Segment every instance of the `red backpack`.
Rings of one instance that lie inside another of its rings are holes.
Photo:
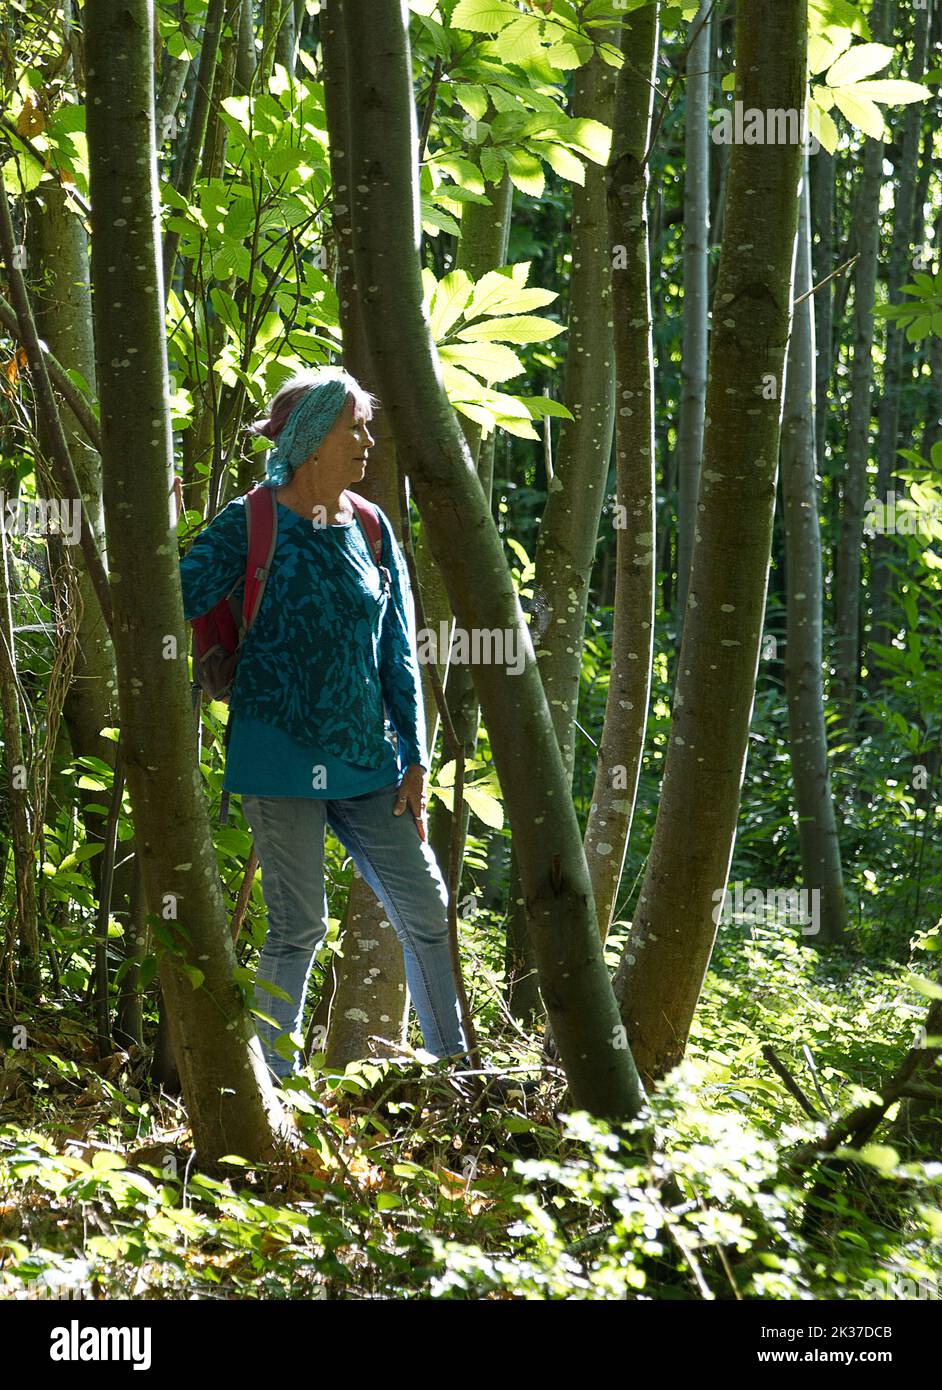
[[[235,678],[242,644],[258,613],[277,542],[277,509],[272,488],[260,484],[244,496],[248,546],[244,595],[241,605],[234,596],[239,583],[208,612],[191,620],[193,669],[193,704],[196,712],[203,694],[214,700],[228,701]],[[390,574],[382,562],[382,529],[376,508],[369,500],[347,489],[343,494],[351,504],[380,573],[385,591],[389,592]],[[221,810],[221,820],[226,821],[228,795],[224,794]],[[227,723],[224,746],[227,750],[232,723],[231,716]]]

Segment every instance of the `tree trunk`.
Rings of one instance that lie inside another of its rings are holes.
[[[342,923],[342,957],[334,957],[333,981],[325,981],[325,989],[333,988],[326,1047],[328,1066],[339,1068],[371,1054],[370,1035],[380,1035],[401,1042],[405,1041],[409,1002],[401,946],[376,895],[358,872],[353,873]],[[346,35],[335,4],[326,6],[322,25],[323,77],[331,162],[333,235],[337,259],[337,288],[345,368],[369,390],[375,390],[355,287],[351,245],[350,168]],[[396,447],[385,413],[380,412],[374,427],[376,437],[364,492],[388,514],[396,535],[400,536]],[[432,713],[426,697],[426,716]]]
[[[711,83],[712,27],[712,0],[702,0],[700,12],[693,21],[693,38],[687,57],[683,223],[683,299],[682,392],[676,451],[678,483],[678,641],[682,628],[695,528],[705,410],[708,338],[708,252],[709,238],[710,146],[708,113]]]
[[[276,1126],[285,1122],[267,1077],[248,1008],[233,975],[236,959],[228,927],[198,765],[187,677],[187,654],[175,532],[170,518],[173,465],[159,252],[152,57],[152,11],[149,0],[89,0],[86,11],[90,188],[95,221],[92,249],[97,367],[100,394],[104,497],[115,611],[114,635],[122,734],[146,903],[157,923],[159,973],[197,1154],[207,1165],[232,1152],[256,1160],[270,1157],[277,1148]]]
[[[834,201],[835,159],[822,146],[811,161],[810,186],[813,231],[812,250],[813,281],[820,286],[812,298],[815,316],[816,377],[815,448],[819,467],[824,468],[827,438],[827,424],[832,366],[833,316],[834,281],[822,284],[835,268],[834,233]]]
[[[919,146],[924,112],[923,103],[913,103],[903,112],[900,161],[896,173],[891,245],[887,275],[887,301],[893,305],[903,300],[902,285],[912,278],[912,254],[914,238]],[[884,503],[893,484],[899,446],[900,408],[903,368],[904,334],[896,320],[887,319],[882,388],[878,406],[876,501]],[[873,537],[870,593],[873,622],[870,642],[890,646],[896,626],[889,613],[891,576],[889,562],[895,546],[893,537],[879,532]],[[912,58],[907,75],[910,81],[920,82],[925,74],[931,9],[915,9],[912,18],[914,40]],[[868,655],[868,689],[872,695],[882,687],[881,670],[875,653]]]
[[[599,1115],[626,1116],[638,1113],[644,1098],[629,1051],[621,1045],[618,1014],[602,955],[589,879],[566,772],[524,619],[490,509],[463,436],[441,386],[440,369],[425,316],[418,253],[420,233],[416,118],[413,99],[407,5],[401,0],[346,0],[343,11],[349,46],[357,45],[358,70],[349,92],[353,160],[354,258],[370,353],[402,457],[410,459],[412,481],[429,542],[444,575],[453,611],[464,630],[506,634],[524,646],[525,670],[513,676],[501,664],[474,664],[473,671],[514,833],[544,996],[575,1106]]]
[[[7,533],[0,526],[0,625],[0,704],[2,708],[4,757],[8,779],[10,804],[10,829],[14,864],[19,981],[24,990],[31,995],[38,991],[40,979],[40,953],[36,896],[36,864],[33,848],[33,832],[30,822],[30,795],[32,786],[24,756],[11,601],[11,565]]]
[[[585,846],[601,936],[607,936],[628,843],[644,746],[653,654],[655,522],[653,348],[650,291],[647,208],[649,165],[646,157],[651,130],[658,38],[658,9],[655,4],[626,17],[621,40],[625,62],[619,72],[608,186],[608,213],[613,245],[624,250],[613,271],[616,376],[617,534],[617,573],[611,672],[595,783],[585,836]],[[703,312],[705,329],[705,299],[692,312]],[[702,229],[706,233],[705,213],[701,205]]]
[[[847,927],[839,839],[829,776],[823,693],[823,583],[815,456],[815,369],[813,308],[811,294],[810,220],[807,162],[803,181],[795,273],[795,300],[799,302],[795,312],[787,364],[781,455],[782,494],[786,541],[787,595],[787,630],[785,668],[791,762],[798,818],[803,884],[819,911],[812,915],[820,930],[809,934],[813,945],[838,943]]]
[[[858,192],[854,233],[858,257],[854,275],[854,341],[840,533],[834,560],[834,634],[831,697],[845,732],[851,730],[855,721],[860,654],[861,595],[861,554],[864,532],[864,509],[868,490],[867,469],[869,460],[873,381],[874,309],[880,240],[880,202],[884,149],[883,140],[865,139],[861,178]],[[895,0],[877,0],[874,6],[872,31],[881,37],[892,38]]]
[[[37,328],[46,344],[60,361],[81,374],[94,397],[96,385],[91,296],[88,267],[88,238],[80,219],[71,208],[62,187],[43,185],[43,207],[35,206],[29,221],[30,260],[35,266],[34,312]],[[75,659],[63,711],[74,756],[95,756],[113,767],[116,745],[100,731],[116,723],[114,654],[95,591],[78,547],[71,547],[79,595]],[[100,552],[104,551],[100,456],[89,447],[75,421],[65,413],[62,421],[86,510]],[[91,808],[101,800],[99,791],[82,792],[83,814],[87,842],[102,841],[105,817]],[[99,887],[100,855],[89,864],[97,895]],[[51,443],[40,418],[38,438],[47,453]]]
[[[660,1077],[681,1059],[712,950],[733,847],[760,648],[772,532],[781,419],[781,390],[789,328],[801,150],[800,144],[732,145],[722,248],[714,309],[699,516],[664,776],[653,839],[633,925],[615,981],[627,1034],[643,1077]],[[807,0],[738,0],[735,99],[748,108],[802,112],[806,96]]]
[[[865,142],[862,173],[857,212],[857,259],[854,277],[854,340],[840,532],[834,562],[834,639],[831,696],[845,729],[852,727],[856,711],[859,652],[861,565],[872,408],[874,313],[880,229],[879,204],[882,179],[883,143],[869,137]]]
[[[597,548],[604,491],[611,457],[614,416],[615,367],[613,333],[612,276],[613,249],[608,222],[606,167],[588,162],[584,185],[572,184],[572,264],[566,364],[562,400],[575,418],[561,420],[554,470],[540,526],[535,559],[535,587],[540,588],[548,609],[548,623],[536,647],[539,669],[568,777],[572,777],[588,590]],[[573,118],[592,118],[611,126],[613,120],[616,72],[597,54],[574,75]],[[600,30],[596,41],[618,45],[618,30]],[[628,258],[639,243],[632,237]]]

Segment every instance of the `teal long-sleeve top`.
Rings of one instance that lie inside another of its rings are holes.
[[[398,779],[410,764],[428,765],[425,722],[408,573],[387,516],[378,508],[383,538],[383,562],[391,577],[387,594],[359,522],[317,527],[277,501],[277,545],[258,614],[243,644],[230,699],[231,730],[224,787],[232,793],[340,798],[362,794]],[[180,565],[186,619],[206,612],[232,591],[241,600],[247,554],[244,498],[230,502],[199,535]]]

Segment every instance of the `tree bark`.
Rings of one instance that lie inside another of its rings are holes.
[[[896,175],[891,244],[887,274],[887,301],[893,305],[903,300],[902,287],[912,276],[912,255],[914,239],[920,135],[924,113],[923,103],[907,105],[900,122],[902,129],[901,153]],[[878,408],[876,501],[884,504],[894,481],[900,428],[900,404],[903,370],[904,334],[896,320],[887,319],[882,388]],[[873,618],[870,644],[890,645],[897,625],[889,613],[891,575],[888,562],[895,547],[893,537],[878,532],[873,538],[870,595]],[[907,76],[910,81],[921,82],[926,69],[931,8],[916,9],[912,14],[913,52]],[[882,687],[882,674],[875,652],[867,657],[869,693],[874,694]]]
[[[10,810],[10,829],[14,866],[19,977],[21,986],[31,995],[38,991],[40,980],[40,952],[36,895],[36,863],[33,846],[33,829],[30,823],[30,796],[32,784],[25,761],[21,722],[19,680],[16,664],[11,598],[9,545],[6,530],[0,527],[0,621],[0,705],[2,709],[4,758],[9,786]]]
[[[423,295],[418,256],[420,233],[416,116],[413,102],[407,2],[398,0],[348,0],[343,9],[349,45],[357,44],[359,70],[349,92],[353,159],[354,259],[371,357],[402,456],[408,458],[415,493],[432,550],[444,574],[453,611],[465,630],[507,634],[524,645],[525,670],[514,676],[501,664],[475,663],[473,671],[515,837],[543,992],[575,1105],[597,1115],[628,1116],[639,1112],[644,1099],[629,1051],[621,1045],[618,1015],[602,953],[587,869],[565,769],[529,637],[496,526],[464,438],[442,388],[439,365],[422,307]]]
[[[883,143],[869,137],[865,142],[857,214],[857,259],[854,277],[854,340],[840,532],[834,560],[834,634],[831,696],[845,731],[852,727],[856,713],[859,660],[861,565],[872,408],[873,370],[874,312],[880,229],[879,204],[882,179]]]
[[[567,774],[572,777],[588,590],[596,553],[605,486],[611,457],[614,417],[615,372],[612,291],[612,242],[608,221],[606,167],[588,162],[583,185],[572,183],[572,264],[566,364],[562,400],[575,418],[561,420],[554,470],[540,526],[535,558],[535,586],[542,591],[548,610],[548,622],[536,649],[539,668]],[[614,110],[616,72],[597,54],[575,74],[572,106],[574,119],[591,117],[611,127]],[[597,41],[618,45],[618,29],[598,31]]]
[[[708,339],[708,272],[710,168],[709,109],[712,45],[712,0],[702,0],[700,12],[693,21],[693,37],[687,56],[683,222],[683,296],[682,391],[676,450],[678,485],[678,640],[685,608],[695,528],[705,411]]]
[[[380,902],[368,884],[355,872],[351,882],[341,928],[343,956],[334,958],[333,990],[326,1043],[327,1065],[340,1068],[371,1053],[370,1035],[380,1035],[401,1043],[405,1040],[409,1005],[402,950]],[[325,102],[330,149],[333,235],[337,259],[337,288],[345,367],[366,389],[376,391],[355,286],[351,244],[350,158],[346,35],[336,2],[325,6],[321,32]],[[396,449],[388,421],[381,411],[373,427],[376,438],[363,491],[387,513],[396,535],[400,535]]]
[[[810,189],[813,231],[812,250],[812,271],[814,283],[821,286],[813,296],[815,319],[816,377],[815,448],[819,466],[823,469],[825,461],[832,361],[834,281],[822,284],[835,268],[834,235],[835,158],[822,147],[811,161]]]
[[[92,249],[97,367],[100,394],[104,499],[115,608],[114,634],[122,737],[146,902],[157,922],[158,966],[198,1159],[209,1165],[231,1152],[259,1161],[277,1151],[276,1126],[286,1122],[267,1077],[246,1001],[233,977],[236,959],[228,928],[198,764],[187,676],[187,653],[175,533],[171,518],[173,464],[159,251],[150,0],[90,0],[86,7],[89,166],[94,222]]]
[[[787,625],[785,671],[789,726],[789,740],[804,888],[817,895],[821,930],[810,935],[811,945],[833,944],[840,941],[847,927],[839,839],[829,776],[823,693],[823,582],[815,455],[815,375],[814,324],[811,291],[810,220],[807,161],[802,190],[795,275],[795,311],[787,365],[781,453],[781,480],[786,542],[787,596]]]
[[[643,1078],[660,1077],[681,1059],[711,954],[733,848],[760,647],[771,542],[781,420],[781,388],[790,323],[792,274],[801,158],[800,144],[732,145],[724,230],[714,309],[699,515],[664,777],[651,850],[632,927],[615,980],[625,1028]],[[802,112],[806,86],[807,0],[738,0],[735,99],[748,108]]]
[[[87,234],[61,188],[43,184],[43,206],[35,207],[29,221],[30,258],[36,268],[34,306],[37,329],[57,358],[81,374],[93,396],[96,384]],[[72,547],[78,592],[78,623],[75,658],[63,709],[74,756],[94,756],[114,766],[116,743],[101,736],[101,730],[117,723],[115,667],[113,649],[90,576],[77,547]],[[76,425],[64,414],[62,421],[87,515],[100,553],[104,552],[100,455],[90,449]],[[101,801],[99,791],[82,792],[82,813],[88,843],[101,842],[106,818],[92,808]],[[98,894],[101,864],[100,855],[88,865]],[[50,452],[49,434],[39,419],[39,440],[45,452]]]
[[[655,566],[654,385],[647,204],[649,180],[648,144],[650,140],[658,40],[658,5],[646,7],[626,17],[621,39],[624,64],[618,74],[612,147],[608,175],[608,212],[612,243],[625,251],[613,270],[616,382],[617,573],[611,672],[595,782],[585,836],[585,846],[601,936],[607,936],[627,848],[643,754],[650,689],[653,648]],[[705,300],[692,311],[702,311],[705,320]]]
[[[858,190],[854,233],[857,255],[854,278],[854,340],[840,534],[834,559],[834,633],[831,694],[843,732],[852,730],[856,716],[860,655],[861,597],[861,555],[864,533],[864,510],[868,489],[867,470],[870,452],[873,382],[874,310],[880,241],[880,202],[884,149],[883,140],[865,139],[861,178]],[[874,33],[886,41],[892,40],[896,0],[875,0],[872,26]]]

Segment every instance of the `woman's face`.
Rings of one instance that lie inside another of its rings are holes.
[[[369,449],[375,442],[369,431],[368,424],[362,412],[358,411],[353,400],[349,399],[331,429],[318,448],[318,463],[314,465],[319,478],[340,483],[341,487],[345,487],[364,477]]]

